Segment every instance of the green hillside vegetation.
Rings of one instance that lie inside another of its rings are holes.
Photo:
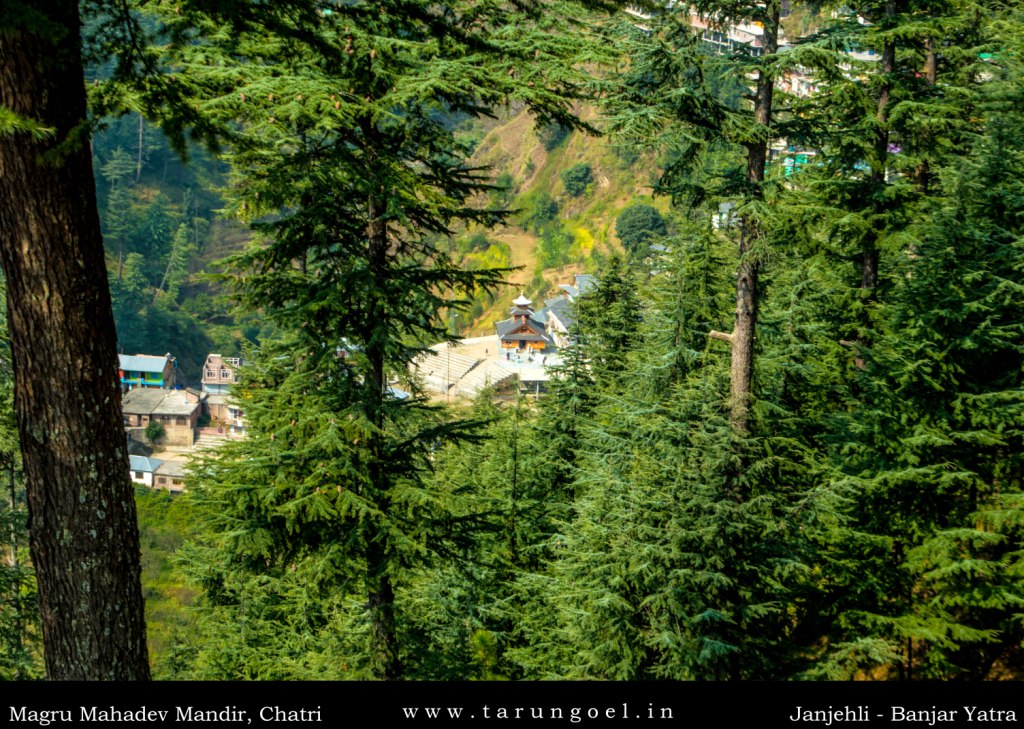
[[[506,194],[492,193],[490,198],[517,212],[509,223],[488,233],[491,238],[508,243],[512,249],[511,265],[522,268],[507,276],[511,286],[474,301],[470,325],[459,329],[468,336],[493,333],[493,322],[507,317],[508,307],[521,290],[536,302],[556,294],[558,284],[570,281],[575,273],[596,271],[608,256],[623,249],[614,229],[617,216],[627,207],[640,201],[667,212],[667,200],[650,196],[657,179],[658,152],[638,152],[625,140],[606,135],[596,136],[577,130],[552,137],[524,110],[495,122],[479,123],[479,128],[485,131],[476,148],[472,161],[491,167],[494,182],[510,189]],[[580,174],[583,168],[590,169],[590,180],[572,191],[566,189],[565,176]],[[581,106],[580,117],[601,126],[596,109]],[[538,216],[538,205],[546,210],[551,200],[557,207],[557,213]]]
[[[230,311],[230,304],[222,299],[222,291],[207,278],[215,262],[242,248],[251,237],[244,228],[221,219],[217,211],[222,205],[219,190],[226,182],[224,165],[199,149],[192,149],[187,163],[171,149],[159,131],[134,114],[110,122],[93,142],[94,163],[120,351],[129,354],[173,354],[177,359],[181,382],[198,386],[201,366],[209,352],[238,355],[244,341],[254,341],[259,328],[255,324],[239,325]]]
[[[123,347],[176,353],[190,372],[209,349],[247,354],[236,396],[247,433],[195,458],[183,497],[137,492],[152,664],[164,679],[725,681],[1018,680],[1024,676],[1024,231],[1024,12],[1009,5],[858,3],[827,18],[814,6],[796,9],[788,25],[815,33],[793,49],[778,48],[779,0],[698,1],[701,11],[766,29],[759,54],[714,52],[679,5],[645,19],[577,5],[455,2],[441,16],[424,0],[396,0],[385,13],[358,0],[322,7],[295,0],[302,24],[258,2],[243,25],[182,0],[190,13],[167,12],[166,56],[189,76],[190,106],[221,144],[216,158],[195,149],[186,166],[135,116],[113,122],[94,147],[109,271]],[[408,373],[425,348],[493,329],[520,290],[539,304],[579,271],[597,274],[574,303],[572,327],[543,390],[483,392],[472,402],[444,402]],[[40,675],[24,537],[9,358],[0,356],[0,464],[12,490],[2,536],[11,555],[0,571],[0,676]],[[820,79],[821,93],[802,99],[784,94],[775,72],[797,64]],[[849,48],[875,52],[860,64]]]
[[[198,590],[188,584],[176,562],[175,554],[185,542],[198,536],[193,510],[186,496],[171,495],[166,492],[137,487],[136,496],[142,554],[143,590],[146,603],[147,635],[151,664],[157,679],[165,672],[171,672],[182,658],[175,653],[177,647],[188,644],[192,635],[196,632],[193,606]]]

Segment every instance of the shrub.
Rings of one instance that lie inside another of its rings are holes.
[[[660,213],[652,206],[645,204],[637,204],[627,207],[618,217],[616,223],[616,232],[624,247],[633,254],[644,246],[650,244],[652,240],[667,234],[667,227]]]
[[[160,422],[151,420],[148,424],[145,429],[146,438],[152,443],[156,443],[163,439],[165,435],[165,430],[163,426]]]
[[[559,207],[556,201],[546,192],[541,192],[533,198],[532,202],[526,209],[526,213],[524,217],[524,226],[538,231],[545,224],[553,220],[557,217],[559,211]]]
[[[503,172],[495,179],[494,184],[498,189],[491,190],[488,194],[490,205],[497,208],[504,208],[510,205],[515,196],[516,188],[515,180],[509,172]]]
[[[561,175],[561,179],[567,193],[573,197],[579,197],[585,193],[589,184],[594,181],[591,168],[587,163],[579,163],[564,171]]]

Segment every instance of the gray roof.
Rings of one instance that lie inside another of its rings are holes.
[[[597,276],[589,274],[577,274],[573,285],[567,284],[560,284],[559,288],[563,290],[570,300],[574,300],[579,296],[587,293],[595,289],[598,284]]]
[[[153,472],[165,463],[158,459],[135,455],[129,455],[130,465],[130,470],[134,471]]]
[[[169,476],[173,478],[181,478],[186,475],[185,470],[187,463],[183,461],[176,461],[171,460],[163,462],[154,472],[159,475]]]
[[[496,323],[496,331],[499,338],[516,328],[520,323],[512,318],[507,320],[503,320]]]
[[[533,319],[526,319],[525,321],[510,319],[497,322],[496,327],[498,337],[502,338],[524,326],[533,334],[516,335],[517,339],[531,340],[531,337],[544,338],[546,328],[544,324]]]
[[[151,372],[162,373],[170,355],[159,356],[147,355],[127,355],[119,354],[119,366],[121,370],[126,371]]]
[[[135,388],[124,394],[122,401],[122,409],[125,414],[138,415],[150,415],[170,391],[162,388]]]
[[[597,277],[595,275],[585,274],[580,274],[575,277],[575,286],[579,293],[580,294],[585,294],[597,287],[598,283]]]
[[[189,402],[184,391],[163,391],[165,396],[155,409],[151,412],[156,415],[163,415],[186,416],[190,415],[201,405],[197,402]]]
[[[185,390],[173,390],[162,388],[135,388],[124,394],[122,401],[122,409],[125,414],[132,415],[160,415],[187,416],[200,406],[200,402],[189,402]]]
[[[576,321],[575,306],[567,299],[560,297],[549,302],[545,309],[548,315],[558,321],[564,328],[567,333],[571,330]]]

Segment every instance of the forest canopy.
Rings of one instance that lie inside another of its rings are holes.
[[[159,648],[149,654],[155,676],[188,679],[402,679],[803,680],[1020,679],[1022,675],[1024,234],[1024,19],[1015,7],[983,2],[868,2],[835,8],[773,0],[618,7],[598,2],[312,3],[146,3],[125,13],[88,16],[80,73],[88,82],[96,215],[119,350],[174,350],[191,386],[210,351],[245,359],[230,401],[244,416],[244,436],[192,456],[185,491],[170,507],[144,503],[144,572]],[[24,490],[32,504],[34,451],[22,418],[0,422],[0,461],[12,484],[0,525],[7,556],[0,570],[0,677],[40,675],[38,639],[51,615],[43,569],[25,549]],[[489,337],[507,320],[551,336],[535,353],[544,383],[509,387],[437,394],[416,363],[461,343],[459,323]],[[0,128],[2,139],[48,138],[19,116]],[[0,360],[0,405],[27,386]]]

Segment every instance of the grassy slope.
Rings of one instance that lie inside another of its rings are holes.
[[[579,254],[573,264],[542,272],[543,284],[536,278],[538,237],[535,233],[513,224],[489,233],[489,237],[509,245],[512,265],[524,267],[509,276],[510,287],[500,292],[465,333],[469,336],[493,333],[493,322],[507,317],[508,307],[522,289],[537,302],[557,293],[557,284],[571,281],[575,273],[595,270],[594,257],[622,250],[614,230],[617,214],[630,204],[640,201],[651,203],[652,178],[657,162],[654,152],[642,153],[631,165],[614,152],[612,140],[605,136],[592,136],[578,132],[571,134],[561,145],[548,152],[538,140],[531,115],[521,110],[491,127],[477,149],[473,162],[492,167],[496,176],[507,171],[515,181],[516,197],[511,207],[520,209],[528,207],[533,196],[543,191],[556,200],[560,206],[559,221],[575,237]],[[566,193],[560,175],[578,162],[590,165],[595,182],[584,196],[574,199]],[[578,109],[582,119],[593,121],[596,113],[591,108]],[[667,209],[667,201],[657,200],[653,204],[663,210]]]
[[[195,590],[187,585],[173,563],[174,553],[193,533],[194,528],[186,498],[144,488],[136,488],[136,496],[142,556],[142,581],[146,608],[147,636],[151,665],[155,666],[156,678],[160,677],[160,666],[177,638],[186,636],[193,628],[193,620],[189,612],[196,595]]]

